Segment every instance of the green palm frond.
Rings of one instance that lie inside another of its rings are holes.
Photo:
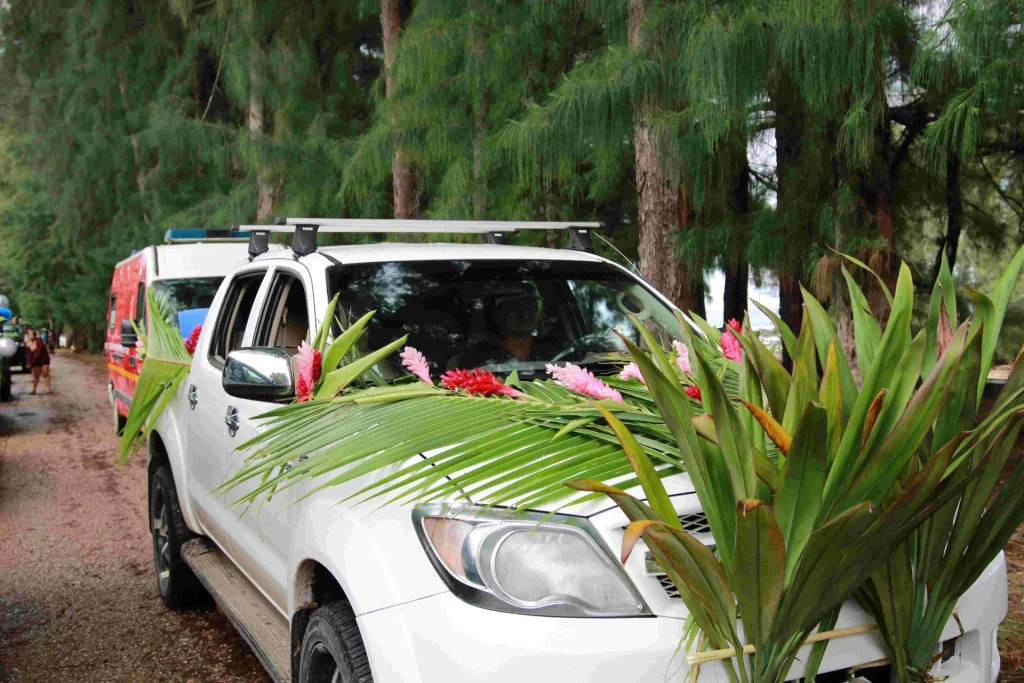
[[[146,358],[136,386],[130,411],[122,435],[118,460],[123,463],[134,456],[145,443],[146,438],[157,420],[188,374],[191,364],[191,356],[186,348],[178,330],[169,323],[170,310],[166,301],[154,295],[151,288],[146,294],[150,316],[149,333],[139,336],[145,341]]]

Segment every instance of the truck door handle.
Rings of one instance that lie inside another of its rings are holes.
[[[136,366],[136,357],[134,356],[129,356],[129,364],[130,368],[134,369]]]
[[[198,400],[198,395],[196,386],[194,384],[190,385],[187,393],[187,397],[191,410],[195,410]]]
[[[238,411],[236,407],[232,406],[228,406],[225,418],[225,424],[227,425],[229,436],[234,437],[238,431],[239,425]]]

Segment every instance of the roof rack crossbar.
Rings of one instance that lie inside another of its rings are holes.
[[[456,220],[349,219],[298,217],[277,218],[275,225],[235,225],[235,231],[247,231],[251,234],[249,251],[251,259],[268,250],[268,233],[294,233],[292,250],[298,257],[316,252],[316,237],[317,233],[427,233],[450,234],[485,234],[490,244],[505,244],[510,233],[528,230],[563,230],[569,233],[569,249],[584,251],[594,251],[590,231],[604,227],[601,222],[571,221],[490,221]]]

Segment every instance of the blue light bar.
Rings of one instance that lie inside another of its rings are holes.
[[[169,244],[178,243],[219,242],[245,242],[249,240],[250,232],[224,229],[181,228],[167,230],[165,234],[165,243]]]

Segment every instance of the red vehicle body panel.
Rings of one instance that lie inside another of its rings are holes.
[[[140,302],[140,283],[143,298],[145,292],[148,261],[150,249],[146,249],[121,262],[115,267],[108,309],[106,340],[106,349],[109,380],[113,389],[113,398],[119,414],[124,417],[128,415],[142,365],[137,349],[133,347],[124,347],[121,343],[121,324],[124,319],[136,319],[144,300]]]

